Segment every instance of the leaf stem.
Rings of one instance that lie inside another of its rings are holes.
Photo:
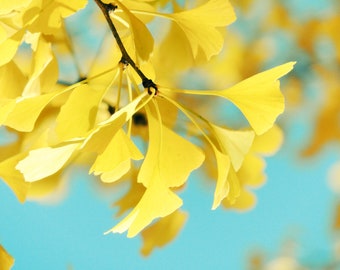
[[[111,19],[110,14],[112,12],[119,7],[110,3],[108,4],[104,3],[100,0],[94,0],[103,13],[106,20],[116,41],[119,48],[121,52],[122,56],[121,62],[125,64],[127,63],[135,70],[138,75],[142,80],[143,87],[148,90],[149,95],[153,94],[157,94],[158,90],[157,85],[150,79],[146,77],[142,71],[141,71],[133,60],[128,53],[120,37],[116,28]],[[154,90],[153,92],[151,89],[152,87]]]

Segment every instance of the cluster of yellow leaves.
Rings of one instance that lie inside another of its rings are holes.
[[[190,8],[182,7],[172,1],[172,13],[161,9],[167,1],[104,1],[118,7],[110,15],[129,54],[145,74],[157,84],[157,89],[140,87],[142,82],[133,68],[120,60],[121,55],[118,46],[105,38],[98,57],[94,62],[85,79],[69,86],[58,82],[58,58],[55,54],[54,47],[56,40],[68,40],[64,18],[84,7],[87,1],[8,1],[0,10],[0,124],[17,137],[13,143],[1,147],[0,176],[22,202],[27,198],[41,197],[50,193],[61,183],[66,168],[73,164],[83,164],[104,183],[115,183],[131,175],[131,190],[115,204],[120,207],[119,214],[130,211],[121,221],[107,232],[127,232],[128,237],[133,237],[142,231],[144,242],[142,253],[148,255],[155,246],[162,246],[175,237],[186,219],[186,214],[179,211],[183,201],[175,191],[184,187],[190,174],[208,160],[216,173],[216,185],[212,209],[217,208],[221,203],[228,208],[247,209],[254,204],[255,198],[246,188],[260,185],[264,179],[263,172],[264,162],[258,155],[274,154],[282,140],[282,134],[274,124],[277,118],[284,111],[284,98],[280,91],[279,79],[293,68],[293,61],[252,76],[230,87],[219,90],[194,90],[178,89],[173,80],[169,87],[165,85],[167,75],[177,70],[176,63],[181,67],[208,60],[221,51],[224,39],[221,29],[236,20],[233,8],[227,0],[210,0]],[[191,107],[179,102],[182,98],[192,100],[201,96],[209,97],[214,96],[231,103],[241,111],[249,123],[247,129],[234,130],[212,122],[196,112]],[[169,30],[161,42],[156,43],[146,24],[156,18],[170,21]],[[180,111],[196,127],[197,137],[206,145],[203,149],[200,143],[194,144],[195,138],[177,130],[177,126],[187,127],[177,119]],[[142,138],[142,142],[137,141],[138,136]]]

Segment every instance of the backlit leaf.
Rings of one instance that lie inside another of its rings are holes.
[[[90,170],[90,173],[94,172],[95,176],[101,174],[101,179],[105,182],[112,182],[117,180],[130,170],[131,166],[131,159],[135,160],[139,160],[143,158],[143,156],[135,145],[122,129],[119,129],[114,135],[110,141],[106,148],[97,158]]]
[[[40,180],[53,174],[60,170],[67,162],[75,151],[79,147],[80,143],[71,143],[63,146],[55,147],[54,148],[48,147],[38,149],[30,151],[28,156],[17,164],[16,168],[24,175],[25,180],[28,182],[32,182]]]
[[[159,166],[162,179],[161,181],[168,187],[177,187],[183,185],[190,173],[201,165],[204,159],[204,155],[200,148],[199,148],[187,140],[178,135],[155,119],[151,113],[147,113],[149,129],[149,145],[147,153],[138,176],[138,182],[142,183],[147,187],[149,186],[154,172]]]
[[[127,237],[133,237],[136,235],[154,220],[154,219],[167,216],[172,213],[176,210],[182,205],[182,201],[177,195],[164,185],[160,179],[162,179],[159,169],[157,168],[152,176],[152,179],[150,180],[153,184],[148,187],[145,192],[142,198],[134,209],[118,224],[106,233],[112,232],[115,233],[122,233],[128,231]]]
[[[227,99],[234,103],[242,112],[248,120],[254,130],[258,135],[262,134],[270,128],[272,127],[278,115],[282,113],[284,109],[284,98],[279,88],[279,83],[278,79],[287,73],[292,69],[295,62],[290,62],[283,65],[276,67],[253,76],[243,81],[228,89],[217,91],[211,91],[213,95],[219,96]]]

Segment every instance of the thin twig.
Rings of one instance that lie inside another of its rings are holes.
[[[105,17],[113,35],[122,54],[121,62],[124,64],[129,64],[136,72],[142,80],[143,87],[147,89],[149,94],[151,95],[153,91],[150,89],[154,89],[156,95],[158,90],[157,86],[151,79],[147,78],[144,74],[138,67],[130,56],[126,50],[124,45],[119,35],[117,30],[112,21],[110,17],[110,12],[113,12],[117,7],[117,6],[110,3],[108,4],[104,3],[100,0],[94,0],[99,7],[102,11]]]

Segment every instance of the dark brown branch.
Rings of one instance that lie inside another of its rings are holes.
[[[117,7],[116,5],[103,3],[101,0],[94,0],[99,7],[103,13],[110,28],[113,35],[122,54],[121,62],[125,64],[128,63],[136,72],[142,80],[143,87],[147,89],[149,94],[152,94],[152,87],[155,91],[155,94],[157,94],[158,89],[156,84],[150,79],[148,79],[135,63],[126,50],[122,41],[115,26],[114,25],[110,17],[110,12],[113,12]]]

